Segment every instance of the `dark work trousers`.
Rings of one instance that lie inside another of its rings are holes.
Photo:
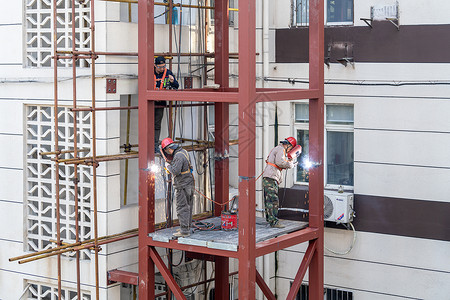
[[[190,229],[192,222],[193,200],[194,196],[193,194],[194,190],[192,186],[188,186],[183,188],[175,188],[176,207],[178,218],[180,223],[181,233],[186,234],[190,233]]]
[[[155,134],[154,138],[155,146],[155,147],[159,146],[159,141],[161,130],[161,125],[164,113],[164,108],[155,108],[154,122]]]

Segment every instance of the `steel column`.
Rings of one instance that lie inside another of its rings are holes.
[[[309,205],[309,226],[318,229],[318,236],[314,253],[309,268],[309,295],[311,300],[316,300],[323,299],[323,293],[324,275],[323,271],[324,265],[323,253],[324,249],[323,231],[324,221],[323,213],[324,181],[323,155],[324,151],[323,147],[324,143],[324,0],[310,0],[309,33],[309,65],[310,89],[316,89],[320,92],[318,98],[310,99],[309,104],[309,113],[310,117],[309,128],[309,154],[310,160],[319,163],[319,166],[310,170],[309,191],[310,198]]]
[[[229,146],[229,104],[221,103],[215,103],[215,199],[218,203],[225,203],[229,198],[229,162],[228,158]],[[229,34],[228,29],[229,15],[228,10],[229,4],[229,0],[215,0],[215,7],[215,83],[220,84],[220,87],[224,87],[228,88],[229,84]],[[225,300],[229,299],[229,258],[216,256],[215,261],[215,299],[221,300]],[[225,208],[216,204],[214,211],[216,216],[220,216],[221,211]]]
[[[255,146],[256,121],[255,117],[256,97],[256,49],[255,30],[256,26],[255,19],[255,0],[240,0],[239,5],[239,121],[239,193],[240,197],[239,202],[239,299],[243,300],[248,299],[255,299],[255,282],[256,276],[255,253]]]
[[[155,269],[154,263],[150,259],[150,249],[147,243],[148,233],[154,231],[154,214],[155,206],[154,191],[155,179],[154,175],[147,171],[149,163],[154,159],[154,101],[147,101],[147,90],[153,89],[154,80],[153,73],[154,37],[154,0],[139,0],[138,4],[139,22],[138,28],[139,74],[139,144],[140,148],[139,155],[139,293],[140,299],[154,299],[155,293],[154,287],[155,283],[154,277]]]

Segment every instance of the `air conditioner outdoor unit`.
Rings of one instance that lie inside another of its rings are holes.
[[[348,223],[353,221],[353,217],[354,211],[353,212],[354,202],[354,195],[351,193],[340,193],[336,191],[324,191],[324,220],[327,221],[339,223]]]

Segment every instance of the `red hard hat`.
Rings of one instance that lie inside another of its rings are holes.
[[[162,150],[163,149],[164,149],[171,144],[175,143],[174,142],[171,138],[168,137],[168,138],[163,139],[161,143]]]
[[[295,138],[293,137],[287,137],[285,140],[289,142],[292,146],[293,147],[295,147],[297,144],[297,142]]]

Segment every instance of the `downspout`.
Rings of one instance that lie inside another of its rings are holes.
[[[263,7],[262,8],[262,61],[263,65],[262,72],[262,80],[261,80],[263,88],[267,87],[264,78],[270,76],[269,72],[269,28],[270,24],[269,19],[269,10],[270,12],[269,4],[270,4],[269,0],[263,0],[262,3]],[[262,102],[262,112],[263,134],[263,141],[262,154],[264,159],[267,156],[270,150],[271,143],[270,138],[270,125],[269,127],[270,119],[270,108],[272,104],[266,102]],[[270,288],[270,270],[272,269],[270,265],[270,256],[274,254],[269,254],[262,257],[262,264],[263,264],[261,272],[264,280]],[[261,160],[262,166],[263,170],[265,166],[265,159]],[[276,289],[273,293],[276,294]]]

